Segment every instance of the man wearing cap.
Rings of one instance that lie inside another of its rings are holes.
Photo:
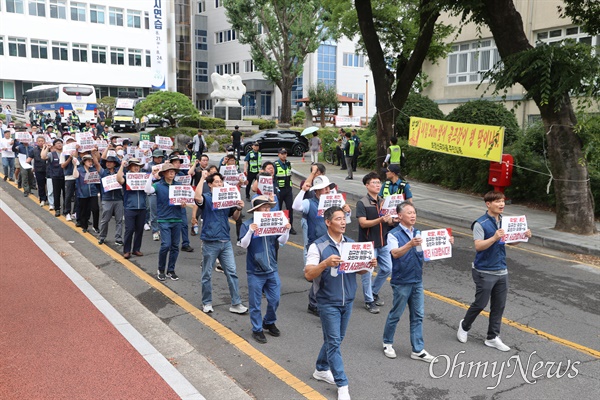
[[[255,141],[252,145],[252,150],[247,153],[245,157],[245,170],[247,178],[246,195],[246,200],[250,202],[250,191],[252,183],[256,179],[260,169],[262,162],[262,155],[259,150],[259,143]]]
[[[86,154],[82,156],[80,165],[73,170],[73,175],[76,180],[77,196],[79,200],[79,209],[77,215],[78,226],[82,228],[83,233],[88,233],[88,223],[91,213],[93,224],[93,230],[97,233],[99,230],[99,217],[98,194],[98,184],[90,179],[93,174],[101,170],[99,162],[100,157],[97,150],[93,150],[94,155]],[[71,161],[74,165],[77,160],[72,158]]]
[[[412,193],[408,182],[401,178],[400,173],[400,166],[393,164],[388,166],[386,173],[386,181],[383,185],[380,190],[379,195],[384,198],[390,195],[397,194],[403,194],[406,202],[412,203]]]
[[[89,120],[88,119],[85,123],[85,125],[82,129],[81,131],[84,132],[89,132],[92,128],[91,124]]]
[[[100,225],[100,231],[98,239],[98,245],[104,244],[108,231],[108,224],[114,214],[116,223],[115,232],[115,244],[119,246],[123,246],[123,241],[122,237],[123,229],[122,225],[124,214],[123,194],[121,189],[118,189],[106,191],[102,183],[101,197],[102,203],[102,215]],[[110,156],[105,159],[106,168],[103,168],[99,171],[101,179],[109,176],[116,175],[118,171],[118,167],[122,162],[116,157]]]
[[[289,213],[289,220],[292,227],[289,233],[295,236],[296,232],[293,227],[293,210],[292,205],[293,201],[292,184],[292,168],[291,164],[287,159],[287,150],[284,148],[280,148],[278,152],[279,159],[274,162],[275,172],[273,183],[279,188],[278,201],[280,210],[283,210],[284,202]]]
[[[42,150],[41,157],[42,159],[46,160],[48,166],[47,175],[52,181],[53,202],[51,205],[55,211],[55,216],[58,217],[61,215],[61,193],[63,198],[63,205],[65,200],[65,186],[64,171],[61,166],[60,159],[62,154],[63,140],[58,138],[53,141],[53,148],[46,147]]]
[[[236,125],[234,130],[231,135],[232,137],[232,143],[234,150],[236,154],[236,159],[239,160],[240,158],[241,144],[242,134],[239,130],[239,126]]]
[[[77,150],[72,150],[68,152],[63,151],[60,155],[60,162],[63,169],[65,186],[65,199],[62,212],[65,217],[68,221],[72,221],[72,202],[75,195],[76,185],[75,178],[73,174],[77,164]],[[74,145],[76,139],[70,136],[66,139],[65,144],[70,145]],[[77,149],[78,145],[75,145]],[[55,209],[56,211],[56,204]]]
[[[159,227],[161,244],[159,252],[157,278],[160,281],[165,281],[167,277],[177,281],[179,278],[175,271],[175,266],[178,256],[181,231],[181,208],[186,206],[184,202],[182,205],[170,205],[169,196],[169,188],[173,185],[180,185],[174,179],[178,171],[176,167],[169,162],[165,162],[157,173],[155,172],[149,176],[146,186],[145,191],[148,195],[156,193],[157,215],[157,220]]]
[[[356,211],[356,215],[359,225],[359,231],[358,242],[373,242],[375,253],[379,267],[379,271],[374,281],[371,283],[372,271],[362,276],[362,284],[365,303],[365,308],[371,313],[376,314],[380,312],[378,306],[384,305],[384,300],[378,295],[391,272],[392,266],[392,262],[390,254],[390,249],[387,243],[387,235],[389,227],[394,224],[391,215],[380,216],[384,200],[378,194],[380,190],[381,184],[379,176],[376,172],[371,172],[363,177],[363,183],[367,190],[367,194],[357,202]]]
[[[147,204],[147,216],[146,214],[147,223],[151,228],[154,242],[160,240],[159,226],[157,220],[157,213],[156,192],[148,193]],[[159,149],[155,149],[152,153],[152,160],[145,165],[143,169],[144,172],[154,173],[159,171],[157,170],[159,164],[163,163],[164,152]]]
[[[195,190],[195,203],[202,209],[203,223],[201,234],[203,259],[202,270],[202,296],[203,312],[208,313],[213,312],[212,301],[212,268],[218,258],[224,271],[227,281],[231,298],[230,313],[245,314],[249,310],[242,303],[239,291],[239,286],[234,255],[231,241],[229,220],[230,216],[235,220],[239,220],[244,202],[239,199],[237,206],[224,209],[217,209],[213,208],[212,192],[203,193],[205,180],[210,190],[224,186],[223,176],[219,173],[214,173],[209,175],[207,171],[203,171],[201,179]]]
[[[139,173],[143,164],[138,158],[132,158],[127,162],[122,162],[117,173],[117,180],[123,187],[125,228],[123,253],[125,259],[129,259],[132,254],[138,256],[143,256],[141,249],[146,213],[146,201],[147,197],[144,190],[132,190],[127,185],[127,175],[124,169],[127,163],[128,173]]]
[[[348,172],[346,180],[353,180],[353,173],[354,169],[352,168],[352,164],[356,150],[356,145],[355,141],[351,139],[351,135],[349,131],[345,133],[346,139],[346,143],[344,147],[344,154]]]
[[[252,326],[252,337],[259,343],[267,343],[263,330],[267,330],[274,338],[280,336],[280,331],[275,324],[276,320],[276,311],[279,305],[281,284],[278,272],[276,249],[287,242],[291,225],[287,224],[285,233],[279,236],[253,236],[257,228],[253,215],[244,222],[241,228],[241,237],[240,246],[247,249],[246,264],[248,284],[250,318]],[[269,212],[276,203],[266,196],[262,195],[255,197],[252,201],[252,208],[247,212]],[[267,302],[267,310],[263,320],[261,312],[261,301],[264,292]]]
[[[394,136],[390,139],[390,145],[388,148],[386,157],[383,163],[383,167],[389,164],[390,165],[396,165],[400,168],[402,154],[401,148],[398,144],[398,137]]]
[[[187,252],[193,252],[194,250],[190,245],[188,228],[188,224],[187,211],[185,206],[181,208],[181,217],[182,221],[181,226],[181,250]],[[176,176],[183,176],[187,175],[186,171],[180,169],[182,161],[180,157],[172,154],[169,158],[169,162],[173,164],[178,170]]]
[[[328,177],[322,175],[318,175],[312,181],[312,185],[306,181],[301,190],[295,198],[293,206],[296,211],[301,211],[303,216],[306,220],[307,226],[307,241],[304,246],[309,249],[311,244],[327,233],[327,227],[324,216],[318,214],[318,209],[320,197],[330,193],[331,188],[335,187],[335,184],[330,182]],[[313,287],[308,293],[309,302],[307,311],[317,316],[319,313],[317,303],[316,294]],[[309,191],[314,191],[314,197],[305,199],[305,194]],[[349,205],[346,203],[342,209],[346,213],[351,211]]]

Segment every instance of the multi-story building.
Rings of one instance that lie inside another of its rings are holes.
[[[484,26],[479,33],[474,25],[466,25],[456,36],[452,35],[449,39],[453,40],[452,50],[446,59],[436,64],[426,63],[423,68],[433,83],[422,92],[440,105],[441,110],[446,114],[456,107],[466,102],[482,98],[501,102],[500,97],[492,97],[492,91],[485,81],[478,87],[485,72],[489,70],[499,61],[500,57],[491,32]],[[567,19],[559,18],[557,7],[564,3],[559,0],[538,1],[532,0],[515,1],[515,5],[523,20],[524,30],[530,42],[534,47],[538,42],[557,43],[565,39],[571,39],[594,46],[600,46],[600,36],[591,36]],[[533,101],[519,102],[523,99],[524,88],[520,85],[514,85],[506,95],[506,107],[510,109],[514,108],[519,124],[526,125],[539,119],[539,110]],[[440,17],[448,23],[459,26],[459,19],[447,16]]]

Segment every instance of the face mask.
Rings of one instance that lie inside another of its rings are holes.
[[[122,150],[118,150],[117,153],[118,156],[122,157],[124,155],[124,151]]]

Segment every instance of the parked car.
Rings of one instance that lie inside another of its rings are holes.
[[[148,117],[148,121],[146,125],[148,127],[161,127],[166,128],[170,126],[170,122],[169,120],[165,118],[161,118],[155,115],[151,114],[146,117]]]
[[[242,154],[247,154],[252,148],[252,143],[259,142],[259,148],[262,153],[277,153],[278,149],[284,148],[292,155],[299,156],[308,151],[308,140],[304,137],[300,136],[300,132],[292,130],[278,129],[270,129],[262,131],[242,140]]]

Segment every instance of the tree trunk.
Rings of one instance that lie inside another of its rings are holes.
[[[577,122],[568,93],[564,93],[564,105],[557,110],[554,104],[542,104],[541,98],[533,98],[540,110],[543,123],[547,130],[548,146],[550,166],[554,180],[556,205],[556,220],[555,229],[580,234],[591,234],[596,233],[594,218],[594,205],[587,167],[584,160],[581,141],[575,133],[573,128]],[[513,54],[528,50],[532,47],[527,38],[524,31],[522,18],[516,9],[512,0],[484,0],[485,14],[484,18],[492,32],[500,54],[503,59]],[[518,82],[528,91],[535,85],[535,77],[525,76]]]
[[[291,95],[294,79],[295,78],[289,77],[284,77],[281,82],[280,89],[282,94],[281,113],[279,123],[290,123],[291,119]]]

